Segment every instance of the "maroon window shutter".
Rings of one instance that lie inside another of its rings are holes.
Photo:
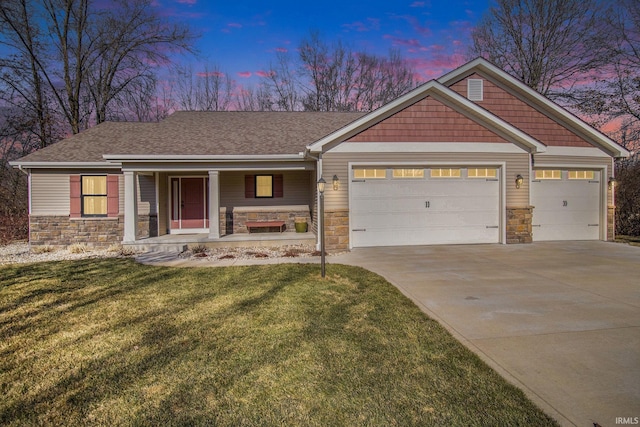
[[[118,175],[107,175],[107,217],[117,217],[119,212],[119,179]]]
[[[255,198],[255,180],[254,175],[245,175],[245,198]]]
[[[81,175],[70,175],[70,217],[75,218],[81,217]]]
[[[282,198],[283,196],[283,174],[273,175],[273,197],[278,198]]]

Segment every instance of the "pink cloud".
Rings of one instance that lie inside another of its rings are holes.
[[[178,3],[182,4],[195,5],[197,2],[197,0],[177,0]]]
[[[234,22],[227,24],[228,27],[235,28],[241,28],[243,27],[242,24]]]
[[[276,48],[275,49],[276,52],[280,52],[284,53],[288,52],[288,48],[278,47]]]
[[[387,34],[382,37],[391,41],[394,46],[406,46],[411,47],[417,49],[422,47],[422,46],[418,39],[413,38],[411,39],[407,39],[398,37],[391,35]]]
[[[415,8],[420,8],[425,7],[425,2],[423,1],[414,1],[410,6],[410,7]]]
[[[341,25],[348,30],[351,30],[361,32],[376,30],[380,30],[380,20],[376,18],[367,18],[366,22],[358,21],[349,24],[345,24]]]
[[[243,72],[239,72],[237,73],[239,77],[246,78],[250,78],[252,75],[253,74],[249,71],[245,71]]]
[[[200,72],[196,73],[196,76],[201,77],[215,76],[216,77],[223,77],[224,75],[224,73],[219,71],[212,71],[210,72]]]
[[[466,62],[464,55],[457,53],[449,54],[445,52],[441,53],[429,58],[416,58],[406,59],[407,63],[411,65],[417,72],[416,79],[420,81],[425,81],[437,78],[450,71],[458,67]]]
[[[260,71],[256,71],[255,74],[260,77],[270,77],[276,74],[271,71],[258,70]]]

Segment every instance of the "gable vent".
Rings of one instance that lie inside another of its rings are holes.
[[[469,100],[474,101],[483,101],[483,79],[467,79],[467,96]]]

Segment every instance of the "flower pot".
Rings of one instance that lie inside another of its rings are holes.
[[[306,221],[304,222],[295,222],[295,228],[297,233],[306,233],[307,231],[307,227],[308,225]]]

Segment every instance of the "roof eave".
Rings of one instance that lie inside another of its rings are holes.
[[[8,163],[14,168],[35,169],[71,169],[94,168],[115,169],[119,169],[121,165],[115,162],[110,163],[104,162],[67,162],[45,161],[12,161]]]

